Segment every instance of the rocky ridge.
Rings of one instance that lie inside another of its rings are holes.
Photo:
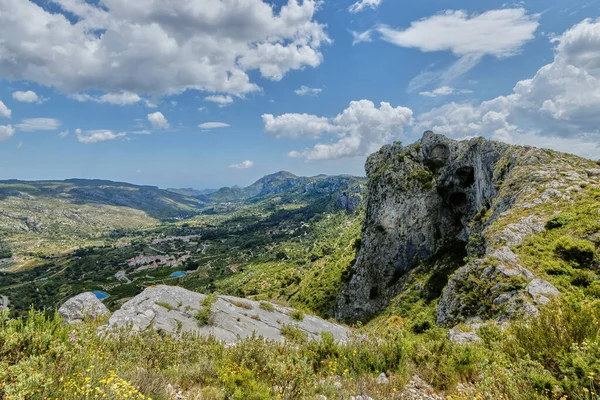
[[[412,290],[420,290],[431,298],[439,298],[437,324],[448,327],[479,318],[507,319],[517,315],[536,313],[539,305],[558,295],[559,291],[552,285],[521,266],[519,258],[512,248],[522,244],[525,239],[544,230],[545,223],[555,212],[547,204],[566,202],[583,187],[597,184],[595,162],[564,154],[525,146],[514,146],[479,138],[458,142],[428,131],[419,142],[405,147],[398,143],[385,146],[367,159],[366,168],[369,181],[365,220],[360,248],[348,282],[337,299],[335,318],[345,321],[366,320],[385,309],[398,294]],[[419,269],[435,271],[435,282],[427,282],[423,287],[411,288],[411,272]]]

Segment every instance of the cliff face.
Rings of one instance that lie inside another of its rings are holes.
[[[467,141],[458,142],[427,131],[421,140],[413,145],[404,147],[397,143],[388,145],[369,157],[366,166],[369,181],[365,220],[360,248],[348,282],[337,300],[335,318],[346,321],[365,320],[383,310],[397,294],[409,290],[429,290],[428,298],[439,298],[437,321],[439,325],[451,325],[477,317],[509,317],[514,314],[536,312],[536,305],[559,293],[556,288],[519,265],[519,259],[510,247],[520,245],[528,235],[542,231],[549,216],[536,211],[536,205],[559,200],[569,196],[556,188],[566,188],[578,182],[585,184],[589,183],[585,168],[594,166],[591,161],[535,148],[514,146],[478,138]],[[436,272],[436,284],[428,288],[409,288],[408,272],[425,264]],[[514,212],[523,208],[529,211],[522,215]]]

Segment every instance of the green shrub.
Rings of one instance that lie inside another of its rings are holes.
[[[556,242],[555,250],[564,260],[572,263],[576,266],[587,266],[592,263],[595,253],[595,248],[593,244],[586,240],[577,238],[569,235],[565,235],[558,238]]]
[[[596,275],[594,272],[587,270],[576,270],[573,275],[571,282],[573,285],[585,288],[587,288],[593,284],[596,280]]]
[[[298,343],[305,343],[308,338],[308,334],[304,331],[297,327],[292,325],[284,325],[281,329],[281,334],[287,339],[293,342]]]
[[[433,185],[433,176],[427,171],[422,169],[418,169],[413,172],[411,179],[416,180],[421,183],[422,187],[426,189],[430,189]]]
[[[568,213],[562,213],[552,217],[546,222],[545,227],[547,230],[558,229],[556,228],[561,228],[568,224],[574,217],[572,214]]]
[[[293,311],[289,313],[289,315],[292,319],[300,322],[301,320],[302,322],[305,316],[303,312],[299,310],[293,310]]]
[[[198,322],[198,326],[201,327],[212,324],[213,316],[212,306],[217,299],[216,295],[208,295],[201,303],[203,308],[195,313],[194,317]]]

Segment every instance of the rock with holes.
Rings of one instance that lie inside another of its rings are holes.
[[[497,194],[496,182],[508,171],[497,168],[496,164],[509,150],[511,146],[478,138],[467,142],[453,141],[442,135],[426,132],[418,144],[404,147],[398,143],[386,146],[369,158],[366,164],[366,170],[369,177],[368,200],[362,241],[350,280],[337,300],[335,315],[338,319],[351,321],[369,318],[384,309],[388,303],[404,286],[402,277],[421,260],[426,260],[443,251],[458,249],[456,260],[460,262],[465,254],[460,254],[472,232],[469,223],[477,215],[481,215]],[[458,265],[445,265],[443,269],[455,269]]]
[[[84,319],[89,318],[96,318],[110,313],[107,307],[98,299],[94,293],[90,292],[86,292],[78,295],[66,301],[59,309],[59,315],[69,324],[75,324],[83,322]]]
[[[174,286],[159,285],[147,289],[127,302],[112,315],[105,329],[109,330],[123,328],[136,332],[152,329],[172,334],[189,333],[196,333],[207,336],[212,336],[227,343],[234,343],[254,334],[270,340],[283,341],[285,338],[281,331],[284,326],[292,326],[304,333],[309,340],[320,339],[322,333],[329,333],[338,341],[345,340],[349,332],[347,328],[324,320],[315,316],[294,313],[294,309],[271,304],[272,308],[262,306],[259,302],[228,296],[217,296],[212,303],[205,295]]]
[[[532,271],[523,267],[516,250],[530,238],[542,232],[551,213],[568,211],[573,191],[583,192],[588,187],[597,167],[593,161],[562,153],[526,146],[515,146],[479,138],[462,141],[454,141],[443,135],[426,132],[418,143],[405,146],[397,142],[383,147],[367,159],[366,170],[369,179],[361,244],[347,281],[336,300],[334,314],[337,319],[345,321],[367,320],[385,309],[400,294],[415,289],[424,300],[439,299],[437,323],[450,327],[478,316],[500,320],[537,312],[536,306],[549,300],[556,292],[538,284]],[[418,277],[428,278],[421,282]]]

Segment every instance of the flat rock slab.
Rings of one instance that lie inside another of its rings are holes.
[[[173,286],[160,285],[146,289],[140,294],[127,302],[111,316],[107,326],[108,330],[126,327],[134,332],[139,332],[150,328],[175,334],[182,333],[196,333],[206,336],[212,336],[227,343],[234,343],[254,334],[270,340],[283,341],[284,337],[281,333],[281,328],[286,325],[292,325],[305,332],[311,340],[319,339],[323,332],[331,333],[338,342],[348,338],[349,330],[341,325],[331,323],[319,317],[306,315],[301,322],[294,320],[290,315],[294,309],[272,304],[273,312],[260,307],[260,302],[229,296],[219,296],[211,306],[212,316],[209,324],[201,327],[194,315],[204,308],[203,303],[208,296]]]
[[[90,292],[82,293],[66,301],[59,309],[59,315],[64,319],[66,323],[71,324],[81,323],[86,318],[96,318],[110,313],[107,307],[98,299],[94,293]]]

